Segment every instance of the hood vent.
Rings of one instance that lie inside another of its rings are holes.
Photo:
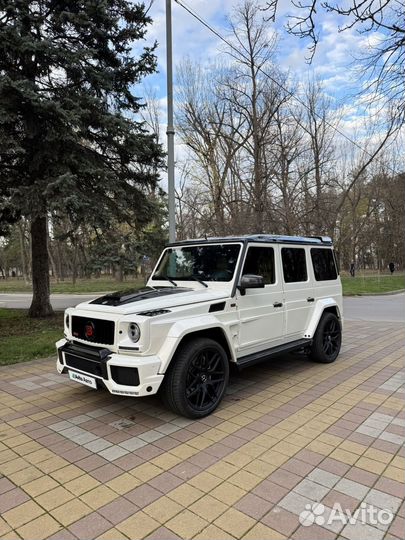
[[[221,303],[211,304],[209,308],[209,313],[215,312],[222,311],[225,309],[225,302],[219,302]]]
[[[170,310],[166,309],[158,309],[154,310],[147,311],[141,312],[136,314],[139,315],[149,317],[153,317],[165,314],[170,313]]]

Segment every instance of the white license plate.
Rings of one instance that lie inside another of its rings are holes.
[[[96,381],[95,378],[82,374],[75,372],[69,370],[69,378],[74,381],[90,387],[96,389],[97,387]]]

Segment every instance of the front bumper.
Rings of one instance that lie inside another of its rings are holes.
[[[155,394],[158,390],[163,379],[164,375],[158,373],[161,362],[159,357],[155,356],[137,357],[114,353],[107,348],[95,347],[70,342],[65,339],[61,339],[56,344],[58,354],[57,363],[57,369],[59,373],[66,373],[70,371],[84,374],[95,379],[98,387],[104,386],[110,393],[119,395],[134,396],[145,396]]]

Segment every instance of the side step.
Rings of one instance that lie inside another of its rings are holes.
[[[236,365],[240,371],[245,368],[268,359],[274,356],[277,356],[281,354],[291,352],[304,347],[311,345],[313,339],[300,339],[294,341],[255,353],[242,357],[237,360]]]

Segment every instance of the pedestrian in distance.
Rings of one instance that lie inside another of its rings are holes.
[[[350,265],[350,273],[351,277],[355,278],[355,264],[353,261]]]
[[[388,266],[391,274],[392,276],[395,270],[395,266],[394,262],[390,262]]]

